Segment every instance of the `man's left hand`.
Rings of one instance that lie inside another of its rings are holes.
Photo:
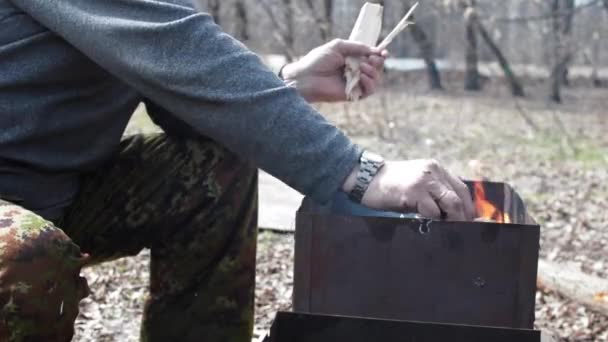
[[[361,76],[360,85],[363,92],[363,97],[367,97],[375,93],[384,65],[385,60],[388,55],[388,51],[370,47],[360,43],[336,39],[311,51],[299,61],[287,65],[283,68],[282,76],[287,84],[295,87],[302,96],[309,102],[332,102],[343,101],[347,99],[345,92],[346,82],[344,76],[344,68],[347,57],[361,58]]]

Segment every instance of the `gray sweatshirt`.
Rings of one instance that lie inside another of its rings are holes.
[[[338,189],[359,158],[360,150],[302,99],[293,88],[288,87],[261,63],[259,58],[221,30],[209,15],[197,13],[186,0],[0,0],[0,197],[12,200],[48,218],[58,218],[77,193],[81,176],[107,161],[116,153],[122,133],[134,109],[143,98],[149,98],[200,134],[211,138],[317,201],[324,202]]]

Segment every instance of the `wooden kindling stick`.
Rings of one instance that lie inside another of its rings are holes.
[[[392,42],[397,35],[410,25],[415,23],[408,20],[411,16],[420,3],[416,2],[410,9],[403,18],[389,34],[385,38],[378,46],[379,49],[383,50],[387,48]]]
[[[369,45],[375,45],[379,38],[382,25],[382,17],[383,7],[379,5],[367,3],[363,6],[349,40],[358,42]],[[346,81],[346,86],[345,91],[348,99],[352,101],[356,101],[360,99],[363,93],[359,85],[360,77],[360,59],[349,57],[346,61],[345,73]],[[397,25],[377,47],[383,50],[387,48],[392,42],[396,36],[412,23],[408,20],[418,6],[419,2],[416,2]]]

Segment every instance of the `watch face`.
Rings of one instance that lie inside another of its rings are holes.
[[[384,159],[379,155],[371,152],[366,151],[363,155],[363,157],[373,163],[380,164],[380,163],[384,163]]]

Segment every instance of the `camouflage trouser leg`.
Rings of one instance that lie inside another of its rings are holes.
[[[79,276],[81,267],[88,261],[87,257],[81,254],[79,248],[59,229],[39,216],[16,205],[0,200],[0,341],[57,342],[69,341],[74,332],[73,323],[78,313],[78,302],[88,294],[88,288],[85,280]]]
[[[91,256],[91,264],[138,253],[144,247],[152,248],[150,296],[147,302],[142,327],[142,341],[249,341],[252,335],[256,236],[257,190],[256,170],[213,142],[206,140],[191,140],[171,138],[163,134],[136,136],[123,141],[121,154],[106,167],[87,177],[81,194],[61,224],[66,234]]]

